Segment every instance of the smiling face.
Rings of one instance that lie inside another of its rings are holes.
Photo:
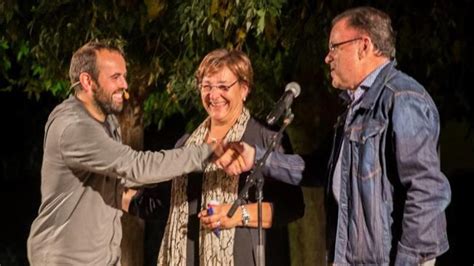
[[[105,115],[110,114],[117,114],[121,112],[123,108],[123,91],[129,87],[126,80],[126,64],[123,56],[116,52],[112,52],[107,50],[101,50],[97,52],[97,68],[99,72],[97,82],[94,81],[92,88],[94,103]]]
[[[204,75],[200,87],[201,98],[203,106],[209,115],[212,123],[219,125],[232,125],[237,119],[241,113],[244,105],[244,101],[248,93],[248,87],[245,82],[238,81],[238,78],[228,67],[224,66],[220,70],[208,75]]]
[[[347,26],[347,19],[342,19],[334,25],[331,31],[329,41],[329,51],[324,61],[330,66],[330,72],[332,80],[332,86],[339,89],[346,89],[355,90],[362,79],[361,74],[360,55],[359,57],[360,46],[364,41],[363,35],[353,28]]]

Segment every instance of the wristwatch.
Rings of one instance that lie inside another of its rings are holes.
[[[250,216],[246,207],[244,206],[246,205],[241,205],[240,208],[241,206],[242,216],[242,222],[243,226],[247,226],[250,220]]]

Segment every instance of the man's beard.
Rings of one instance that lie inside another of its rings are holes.
[[[99,85],[94,84],[93,88],[92,88],[94,103],[102,112],[102,113],[106,115],[113,114],[117,115],[120,114],[123,108],[123,102],[121,103],[114,104],[112,94],[111,95],[107,95],[104,89]]]

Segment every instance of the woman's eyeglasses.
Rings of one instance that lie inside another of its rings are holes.
[[[200,85],[200,89],[202,93],[208,93],[213,89],[211,88],[216,88],[220,91],[225,92],[229,91],[231,87],[235,85],[239,80],[238,79],[229,85],[219,84],[220,85],[202,84]]]

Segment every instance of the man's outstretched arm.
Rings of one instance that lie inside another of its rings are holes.
[[[320,185],[322,178],[315,178],[316,176],[323,177],[323,173],[317,173],[310,165],[313,156],[301,156],[297,154],[285,154],[274,151],[270,153],[262,169],[262,173],[266,176],[271,177],[282,182],[294,185]],[[250,170],[254,167],[256,162],[264,156],[265,150],[258,146],[252,146],[244,142],[234,142],[226,145],[224,154],[217,159],[215,163],[230,175],[236,175]]]

